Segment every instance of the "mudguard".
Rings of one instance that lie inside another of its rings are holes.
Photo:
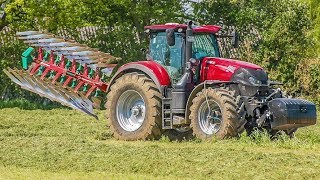
[[[154,61],[140,61],[136,62],[133,62],[125,64],[119,68],[115,74],[110,81],[108,87],[107,92],[109,92],[110,88],[115,81],[117,79],[121,76],[126,73],[133,72],[140,72],[144,73],[152,79],[152,80],[156,85],[161,93],[163,92],[163,87],[171,85],[170,77],[169,76],[165,68],[163,67],[158,63]]]
[[[197,85],[192,91],[189,96],[187,102],[186,107],[185,120],[186,118],[187,122],[190,122],[189,116],[191,112],[190,110],[191,104],[192,106],[192,101],[196,96],[198,92],[202,91],[202,89],[209,87],[211,87],[215,85],[224,84],[233,84],[236,82],[228,81],[224,81],[212,80],[207,80]]]

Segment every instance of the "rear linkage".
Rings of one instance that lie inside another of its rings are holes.
[[[121,59],[75,42],[67,41],[63,38],[59,38],[51,34],[45,34],[35,31],[17,32],[18,38],[31,46],[38,48],[37,53],[34,52],[34,48],[30,47],[23,53],[22,60],[23,68],[28,71],[9,68],[3,72],[14,82],[22,87],[22,88],[38,94],[51,100],[81,111],[98,119],[93,110],[93,105],[96,109],[101,107],[101,92],[106,92],[108,85],[105,81],[111,75],[113,68],[118,64],[113,64]],[[37,54],[37,58],[31,55]]]

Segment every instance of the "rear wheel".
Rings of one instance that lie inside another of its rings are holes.
[[[209,139],[213,137],[217,137],[219,139],[234,137],[238,137],[238,129],[240,125],[240,119],[239,115],[237,111],[238,107],[236,99],[233,97],[233,93],[229,92],[224,89],[217,88],[217,89],[208,88],[203,90],[197,94],[197,96],[193,99],[193,103],[190,109],[191,113],[190,112],[191,126],[194,134],[197,138],[202,139]]]
[[[111,91],[108,93],[107,97],[106,110],[107,108],[106,116],[108,120],[108,124],[115,138],[123,140],[157,139],[162,135],[161,128],[161,95],[153,81],[143,74],[134,73],[130,73],[124,75],[118,79],[116,81],[111,87]]]

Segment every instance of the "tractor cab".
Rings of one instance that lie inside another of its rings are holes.
[[[150,39],[149,50],[149,60],[153,60],[157,62],[163,66],[167,71],[170,77],[173,84],[176,84],[182,77],[185,72],[186,65],[188,61],[192,58],[196,60],[200,60],[204,57],[220,57],[219,49],[215,33],[216,33],[220,30],[219,26],[208,25],[204,26],[193,26],[189,36],[186,35],[188,25],[184,24],[170,23],[162,25],[154,25],[145,27],[145,32],[149,35]]]

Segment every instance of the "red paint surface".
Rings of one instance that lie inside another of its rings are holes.
[[[65,60],[63,55],[60,60],[60,64],[55,64],[54,59],[55,61],[55,58],[53,54],[53,51],[50,52],[50,60],[46,62],[43,58],[43,52],[42,48],[39,48],[38,53],[39,51],[38,57],[34,59],[35,64],[31,70],[30,69],[30,74],[32,75],[38,72],[38,71],[41,66],[46,68],[45,69],[42,74],[41,79],[43,80],[49,72],[53,71],[56,72],[55,76],[52,81],[53,85],[62,75],[66,75],[66,80],[63,85],[63,87],[67,87],[70,82],[77,79],[78,85],[74,90],[76,93],[81,86],[82,85],[86,84],[90,85],[90,89],[86,93],[86,97],[89,97],[93,91],[97,89],[97,88],[105,92],[108,86],[107,84],[101,81],[99,73],[96,73],[93,78],[88,77],[86,66],[83,73],[78,73],[76,72],[77,68],[77,65],[75,60],[74,59],[71,66],[68,70],[65,66]],[[98,72],[98,69],[95,71]]]
[[[187,27],[187,25],[185,24],[164,24],[162,25],[155,25],[145,26],[145,29],[158,30],[175,29],[181,28],[186,29]],[[221,28],[220,26],[210,25],[204,25],[202,26],[196,26],[192,27],[194,32],[197,33],[217,33]]]
[[[258,69],[262,69],[260,66],[250,63],[242,61],[230,59],[211,57],[207,57],[203,59],[200,74],[201,83],[202,82],[206,80],[211,80],[230,81],[234,72],[238,69],[241,68]],[[134,62],[128,63],[120,67],[118,71],[122,71],[125,68],[131,66],[138,66],[148,68],[157,78],[160,84],[160,85],[167,86],[171,84],[170,82],[170,78],[165,68],[163,67],[158,63],[154,61],[137,61],[139,62]]]
[[[125,68],[128,66],[138,66],[143,67],[141,66],[148,68],[157,78],[160,84],[160,85],[167,86],[171,84],[170,78],[165,68],[163,67],[158,63],[154,61],[137,61],[139,62],[134,62],[128,63],[120,67],[118,71],[123,71],[121,70]]]
[[[205,81],[206,80],[211,80],[230,81],[231,79],[233,74],[237,69],[242,68],[246,68],[258,70],[256,69],[262,69],[260,66],[250,63],[242,61],[229,59],[221,58],[209,57],[207,57],[203,59],[201,67],[200,76],[201,82]]]

